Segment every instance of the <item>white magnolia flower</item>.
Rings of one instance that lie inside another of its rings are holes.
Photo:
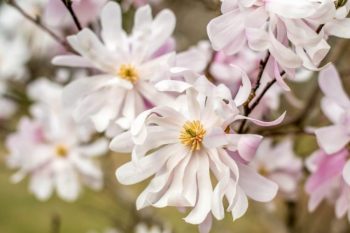
[[[101,15],[102,30],[101,35],[103,42],[89,29],[84,29],[76,35],[68,37],[69,44],[82,56],[72,55],[58,56],[52,62],[56,64],[77,67],[91,67],[99,70],[102,74],[77,80],[69,85],[64,92],[64,101],[66,105],[73,109],[73,116],[78,122],[92,120],[97,130],[101,132],[106,130],[110,123],[115,127],[121,129],[128,129],[131,123],[139,113],[154,105],[164,105],[169,104],[173,101],[168,95],[160,93],[153,87],[153,82],[163,79],[167,79],[169,75],[169,70],[174,54],[170,53],[156,57],[152,57],[163,44],[170,38],[175,26],[175,17],[171,11],[163,9],[153,20],[150,5],[139,8],[135,14],[134,29],[129,37],[121,26],[122,22],[120,6],[110,1],[103,9]]]
[[[208,35],[215,50],[224,52],[228,54],[234,54],[240,51],[247,43],[252,50],[264,52],[268,51],[271,56],[267,63],[266,70],[270,77],[275,77],[277,81],[284,89],[289,90],[288,86],[284,82],[281,73],[284,72],[290,77],[294,77],[296,68],[304,67],[311,70],[317,70],[318,66],[330,50],[330,46],[327,42],[328,35],[333,35],[348,38],[350,35],[347,29],[350,24],[350,19],[345,18],[349,12],[347,3],[345,6],[335,4],[335,0],[271,0],[267,1],[257,0],[222,0],[222,15],[212,20],[208,25]]]
[[[13,181],[17,182],[21,180],[26,176],[30,177],[29,190],[40,200],[47,200],[52,194],[55,189],[59,197],[67,201],[72,201],[76,199],[81,190],[81,185],[84,184],[96,190],[102,188],[103,174],[93,158],[106,152],[107,148],[107,142],[103,139],[90,143],[84,143],[80,133],[80,128],[62,109],[58,100],[62,93],[62,87],[59,89],[56,85],[45,80],[39,80],[30,87],[30,94],[36,93],[36,97],[41,96],[41,101],[37,102],[31,109],[34,119],[30,119],[26,117],[22,118],[18,126],[18,131],[8,137],[6,142],[7,148],[10,154],[7,160],[8,166],[19,170],[13,177]]]
[[[223,197],[227,198],[228,204],[227,211],[231,212],[234,219],[241,217],[246,211],[248,204],[247,196],[257,201],[267,202],[273,198],[277,191],[277,185],[261,176],[242,161],[250,161],[253,157],[262,137],[258,135],[244,134],[237,134],[229,127],[234,121],[245,118],[240,116],[237,106],[242,105],[250,93],[250,83],[246,76],[240,93],[233,101],[229,89],[223,85],[216,87],[204,77],[200,77],[193,85],[179,81],[164,81],[156,87],[179,92],[186,91],[185,95],[180,96],[175,104],[170,107],[156,107],[139,115],[130,130],[114,138],[109,148],[117,152],[132,152],[132,161],[119,168],[116,172],[117,179],[122,183],[127,185],[134,184],[153,176],[150,183],[137,199],[137,208],[140,209],[151,205],[159,208],[168,206],[185,207],[191,208],[191,211],[185,219],[186,223],[201,224],[200,229],[204,232],[211,228],[211,213],[218,219],[224,219]],[[211,178],[211,173],[217,182],[214,188]],[[281,121],[283,117],[274,122],[265,124],[270,125]],[[265,123],[252,119],[255,123],[263,124]]]

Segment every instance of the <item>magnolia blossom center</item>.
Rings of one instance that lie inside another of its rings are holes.
[[[57,145],[55,149],[56,155],[59,157],[63,157],[61,158],[67,157],[68,153],[68,149],[65,145],[59,144],[61,145]]]
[[[268,169],[264,166],[260,166],[258,170],[259,173],[263,176],[267,176],[269,173]]]
[[[127,64],[123,64],[121,65],[120,66],[118,72],[119,77],[130,82],[134,84],[139,80],[139,75],[137,70],[133,65]]]
[[[202,142],[206,132],[202,124],[199,120],[196,120],[192,121],[188,121],[184,124],[180,133],[180,137],[179,138],[182,144],[183,144],[191,148],[191,151],[198,150],[202,149],[201,148]]]

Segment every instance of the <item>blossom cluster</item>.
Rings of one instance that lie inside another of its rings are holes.
[[[334,203],[336,216],[340,218],[347,215],[350,222],[350,156],[349,152],[350,134],[350,100],[344,89],[337,68],[325,59],[335,45],[329,41],[330,37],[350,38],[350,1],[339,0],[221,0],[221,15],[211,20],[207,27],[208,40],[203,40],[180,52],[175,35],[176,17],[172,10],[160,8],[161,1],[125,0],[121,4],[106,0],[25,0],[10,0],[8,5],[0,6],[0,109],[0,122],[18,121],[16,129],[6,135],[7,167],[17,170],[10,180],[17,182],[29,177],[29,191],[42,201],[46,201],[55,193],[63,200],[71,202],[77,199],[85,186],[97,191],[103,189],[106,174],[102,169],[100,156],[113,153],[116,158],[128,153],[128,162],[117,166],[115,173],[117,181],[124,185],[133,185],[148,180],[148,184],[136,199],[136,209],[175,207],[187,213],[184,222],[198,225],[200,233],[211,231],[213,219],[222,220],[228,211],[236,221],[246,213],[249,199],[270,204],[277,195],[287,202],[297,202],[306,177],[305,191],[309,196],[309,210],[314,211],[323,199],[327,199]],[[299,99],[292,89],[295,83],[303,83],[316,78],[323,95],[319,106],[331,125],[308,126],[302,121],[309,116],[311,105]],[[314,136],[319,148],[304,161],[295,151],[295,141],[299,133]],[[33,59],[52,70],[48,79],[42,73],[32,78],[29,64]],[[125,12],[133,11],[133,25],[130,30],[125,28]],[[305,113],[295,120],[287,112],[287,105]],[[149,228],[142,224],[135,228],[137,232],[162,232],[156,227]],[[16,83],[21,85],[23,93],[18,94]],[[158,11],[152,14],[154,4]],[[310,173],[307,178],[304,165]]]

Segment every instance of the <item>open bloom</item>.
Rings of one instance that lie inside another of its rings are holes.
[[[322,27],[326,24],[332,22],[336,24],[334,20],[338,12],[335,4],[333,0],[322,0],[318,1],[308,0],[297,0],[293,1],[283,0],[271,0],[267,1],[255,0],[250,1],[240,0],[223,0],[221,11],[222,15],[212,20],[208,25],[208,34],[215,50],[222,51],[228,54],[234,54],[241,50],[247,41],[250,48],[257,51],[267,51],[271,54],[266,71],[271,77],[275,77],[279,84],[288,89],[280,74],[283,70],[290,77],[294,77],[295,69],[302,66],[311,69],[316,69],[319,64],[324,58],[329,51],[330,47],[326,41],[325,33]],[[332,27],[333,30],[328,30],[327,35],[333,35],[345,37],[349,36],[342,27]],[[345,6],[341,6],[345,11]],[[326,30],[332,26],[327,26]]]
[[[101,15],[102,30],[101,35],[104,43],[89,29],[85,28],[76,35],[68,37],[69,44],[82,56],[72,55],[57,56],[52,62],[56,64],[77,67],[88,67],[97,69],[101,74],[77,80],[68,85],[64,92],[64,103],[73,110],[73,115],[76,121],[81,122],[91,120],[98,131],[103,132],[112,122],[116,131],[128,129],[131,123],[137,115],[151,106],[168,104],[173,101],[167,94],[157,92],[153,85],[156,80],[166,79],[169,75],[169,70],[174,54],[168,53],[157,57],[153,56],[166,42],[170,38],[175,26],[175,17],[171,11],[163,10],[153,20],[150,6],[141,7],[136,11],[133,32],[128,36],[121,26],[121,11],[119,5],[110,1],[103,9]]]
[[[297,195],[298,184],[302,176],[302,162],[300,158],[296,157],[293,151],[293,140],[286,140],[280,143],[275,146],[272,145],[272,141],[266,138],[261,144],[256,154],[256,156],[251,163],[251,166],[255,167],[260,173],[278,184],[279,190],[282,194],[288,198],[293,198]]]
[[[153,176],[150,183],[137,199],[137,208],[140,209],[151,205],[159,208],[168,206],[187,207],[192,209],[184,221],[193,224],[200,224],[200,231],[207,232],[211,225],[212,213],[216,219],[224,219],[223,197],[227,198],[228,204],[227,211],[231,212],[234,219],[241,217],[246,211],[248,204],[247,197],[263,202],[268,202],[276,195],[277,185],[263,177],[246,165],[254,156],[262,137],[258,135],[246,134],[237,134],[229,127],[233,122],[245,118],[239,114],[238,106],[242,105],[250,93],[250,82],[246,77],[241,93],[247,93],[248,95],[237,95],[233,101],[229,89],[223,85],[215,86],[202,76],[192,84],[179,81],[163,81],[156,87],[160,89],[186,93],[178,97],[177,102],[170,107],[156,107],[140,114],[135,121],[130,130],[114,138],[110,145],[111,150],[118,152],[132,152],[132,160],[119,168],[116,172],[117,179],[122,183],[128,185],[137,183]],[[211,174],[218,181],[214,187],[211,179]],[[265,124],[277,124],[283,117],[274,122]],[[255,123],[263,124],[265,123],[252,119]]]
[[[348,150],[344,149],[332,154],[328,154],[321,150],[317,151],[312,155],[310,157],[307,162],[307,167],[312,173],[306,184],[306,192],[310,195],[309,206],[308,205],[310,211],[314,211],[321,202],[325,199],[335,204],[336,217],[340,218],[346,215],[350,222],[350,201],[349,197],[350,191],[350,167],[347,163],[349,156]]]
[[[332,154],[344,148],[350,141],[350,101],[347,95],[342,86],[341,81],[337,72],[334,66],[328,66],[325,70],[321,71],[319,78],[319,85],[321,89],[325,96],[323,98],[321,103],[321,107],[323,112],[328,118],[332,123],[332,125],[320,128],[315,131],[316,136],[319,144],[322,149],[328,154]]]
[[[13,177],[13,181],[17,182],[21,180],[26,176],[30,177],[29,187],[30,191],[40,200],[47,200],[52,194],[55,189],[59,197],[67,201],[72,201],[76,199],[81,190],[82,183],[96,190],[102,188],[103,178],[103,174],[93,158],[106,152],[107,148],[107,142],[103,139],[90,143],[85,142],[86,139],[81,137],[80,128],[62,109],[55,100],[60,99],[63,87],[58,91],[56,84],[51,84],[47,81],[40,80],[29,87],[35,94],[40,90],[40,95],[43,100],[38,102],[31,109],[34,118],[30,119],[26,117],[22,118],[18,126],[18,130],[7,138],[6,145],[9,152],[7,163],[11,168],[18,169],[18,171]],[[55,97],[56,93],[60,95]]]

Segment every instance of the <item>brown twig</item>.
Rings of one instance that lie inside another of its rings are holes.
[[[72,6],[73,4],[72,0],[62,0],[63,3],[69,12],[72,17],[73,20],[78,30],[81,31],[82,29],[81,23],[80,22]]]
[[[261,84],[261,82],[265,69],[270,57],[270,52],[268,51],[264,60],[262,60],[261,59],[259,72],[257,77],[255,86],[252,89],[249,96],[247,100],[244,104],[244,115],[247,116],[251,113],[251,112],[261,100],[262,96],[258,98],[258,103],[251,107],[249,106],[250,104],[256,96],[256,93],[259,88]],[[243,120],[239,128],[238,132],[241,133],[242,133],[246,124],[247,120]],[[267,90],[262,92],[263,96],[270,87],[268,87]],[[274,83],[270,84],[273,85],[273,84]]]
[[[60,233],[61,224],[61,220],[59,215],[56,213],[52,215],[51,220],[51,228],[50,232],[53,233]]]
[[[33,18],[32,16],[31,16],[16,3],[16,1],[12,0],[8,0],[7,3],[17,10],[21,15],[30,21],[38,27],[43,31],[49,35],[56,41],[69,51],[71,51],[71,49],[70,47],[65,40],[59,37],[59,36],[44,25],[42,23],[40,17]]]

